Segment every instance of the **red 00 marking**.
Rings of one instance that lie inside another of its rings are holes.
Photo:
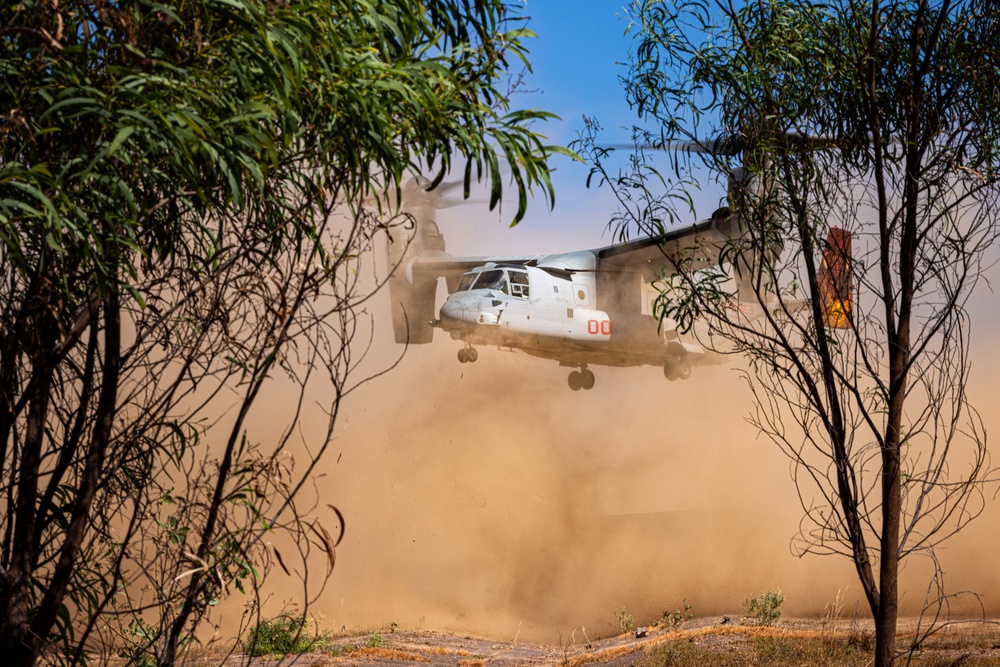
[[[587,321],[588,334],[595,335],[599,334],[606,335],[611,335],[611,324],[610,320],[602,320],[600,321],[592,319]]]

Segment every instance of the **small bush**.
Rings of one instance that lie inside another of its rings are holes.
[[[255,657],[275,654],[280,655],[301,654],[320,649],[327,645],[329,638],[328,633],[314,633],[306,628],[307,620],[305,616],[284,613],[275,618],[262,620],[250,630],[248,637],[243,643],[243,650],[247,655]]]
[[[151,647],[158,635],[156,630],[141,618],[130,621],[127,630],[121,633],[125,644],[118,650],[118,657],[125,659],[132,665],[139,667],[155,667],[156,661]]]
[[[745,600],[744,605],[747,611],[754,619],[757,625],[769,626],[776,620],[780,618],[782,613],[780,607],[786,598],[780,590],[763,592],[755,598]]]
[[[693,617],[690,613],[693,607],[685,597],[682,604],[682,609],[676,609],[672,612],[664,610],[661,621],[662,625],[670,629],[677,629]]]
[[[635,628],[632,615],[628,613],[624,606],[615,612],[616,619],[618,623],[622,633],[632,632]]]

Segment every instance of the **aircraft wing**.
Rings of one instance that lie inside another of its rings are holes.
[[[440,277],[445,277],[449,292],[454,291],[458,281],[464,273],[490,262],[501,264],[527,264],[538,256],[499,256],[477,257],[453,257],[443,252],[425,253],[406,266],[401,268],[408,273],[407,277],[411,283],[429,280],[435,280]]]
[[[666,269],[668,274],[683,266],[686,271],[708,268],[719,264],[719,254],[725,238],[717,228],[717,221],[706,220],[681,228],[667,231],[663,234],[606,247],[595,251],[600,263],[601,270],[640,271],[647,283],[661,277],[662,270]]]
[[[670,272],[682,265],[687,271],[707,268],[717,264],[723,237],[715,220],[706,220],[656,236],[639,239],[598,249],[555,255],[453,257],[444,252],[434,251],[426,252],[403,267],[406,279],[412,284],[445,277],[449,292],[453,291],[462,274],[486,263],[535,265],[546,266],[554,260],[580,255],[596,257],[601,269],[611,271],[640,272],[648,283],[660,277],[664,267]],[[566,267],[570,272],[578,269]]]

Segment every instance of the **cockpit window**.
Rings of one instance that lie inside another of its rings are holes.
[[[528,275],[527,271],[511,270],[508,272],[510,283],[512,296],[527,298],[529,297],[529,288]]]
[[[474,289],[488,289],[504,293],[509,294],[506,276],[503,270],[490,270],[481,272],[475,283]]]
[[[529,297],[529,286],[528,271],[521,269],[500,269],[493,269],[480,272],[470,272],[463,274],[454,292],[462,292],[474,289],[486,289],[525,299]]]
[[[472,272],[463,274],[461,278],[455,291],[457,292],[461,292],[469,290],[472,286],[477,274]]]

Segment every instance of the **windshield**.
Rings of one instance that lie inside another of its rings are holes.
[[[506,275],[503,270],[490,270],[481,272],[475,283],[475,289],[488,289],[501,292],[505,294],[509,293],[507,285]]]
[[[461,292],[466,291],[470,289],[477,274],[472,272],[464,274],[461,278],[455,291],[456,292]]]
[[[471,272],[463,274],[454,291],[455,293],[468,291],[472,289],[487,289],[522,298],[529,298],[529,283],[527,271],[522,269],[509,269],[505,271],[501,269],[491,269],[479,273]]]

